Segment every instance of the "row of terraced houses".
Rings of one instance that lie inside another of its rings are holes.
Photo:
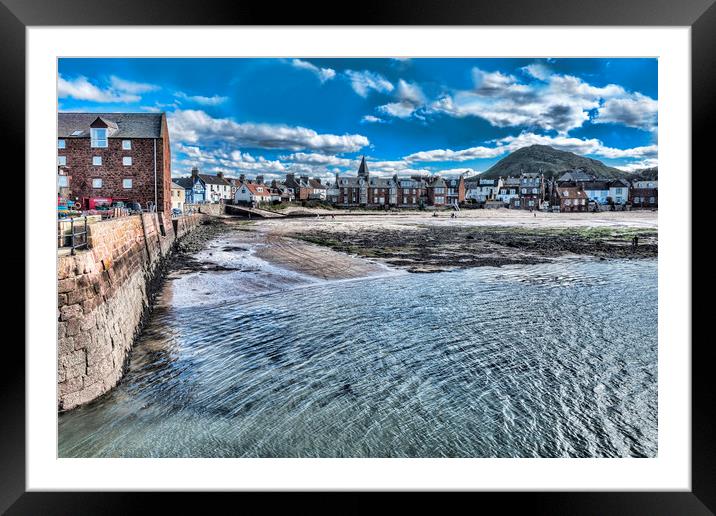
[[[453,178],[417,175],[384,177],[370,173],[364,156],[355,175],[336,175],[335,180],[326,182],[303,175],[287,174],[283,181],[272,180],[268,185],[260,174],[251,180],[242,174],[237,178],[224,177],[223,173],[203,174],[195,166],[189,176],[172,179],[169,134],[165,113],[59,113],[58,118],[58,193],[86,209],[115,200],[134,202],[168,213],[173,209],[182,210],[185,204],[232,202],[256,205],[297,201],[323,201],[339,207],[402,208],[442,207],[472,205],[488,208],[506,207],[513,209],[567,211],[589,211],[630,207],[656,208],[658,204],[658,181],[600,179],[581,170],[567,171],[555,179],[546,179],[542,173],[527,173],[494,179],[460,176]]]

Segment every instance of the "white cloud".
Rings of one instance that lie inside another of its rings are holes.
[[[346,158],[342,158],[334,155],[329,155],[317,153],[294,153],[287,156],[282,156],[281,159],[283,160],[301,164],[327,166],[357,167],[360,161]]]
[[[194,145],[199,142],[203,144],[220,143],[252,148],[298,150],[313,150],[328,153],[356,152],[370,143],[366,136],[355,134],[336,135],[332,134],[320,134],[313,130],[304,127],[258,123],[238,123],[229,118],[215,118],[200,110],[177,110],[167,115],[172,136],[176,141]]]
[[[407,156],[404,159],[410,162],[438,162],[467,161],[475,159],[493,158],[501,155],[507,152],[504,147],[489,147],[479,146],[461,150],[439,149],[414,153]]]
[[[548,69],[540,65],[529,65],[522,69],[538,81],[523,83],[513,76],[499,72],[487,72],[477,68],[472,69],[475,87],[471,90],[463,90],[444,95],[430,105],[428,111],[448,114],[455,117],[475,116],[486,120],[495,127],[512,127],[519,126],[536,127],[557,132],[563,135],[587,122],[591,111],[598,110],[595,120],[606,123],[620,123],[649,130],[655,126],[656,101],[638,93],[628,93],[620,85],[610,84],[603,87],[594,86],[576,77],[567,75],[548,74]]]
[[[422,105],[426,102],[426,97],[419,85],[414,83],[409,83],[400,78],[396,92],[397,102],[388,103],[377,108],[381,113],[398,118],[408,118]]]
[[[393,102],[395,103],[390,103],[380,106],[377,108],[380,112],[385,114],[391,116],[399,118],[408,118],[415,111],[416,107],[412,104],[405,102]]]
[[[381,75],[367,70],[359,71],[347,70],[345,73],[350,80],[353,90],[359,95],[363,97],[367,97],[371,90],[383,93],[393,92],[394,88],[393,84]]]
[[[604,103],[597,111],[597,115],[593,120],[594,123],[613,123],[641,129],[655,130],[657,125],[658,107],[657,101],[639,93],[635,93],[629,97],[608,99]]]
[[[281,173],[286,171],[286,165],[277,160],[269,160],[262,156],[255,157],[249,153],[238,150],[225,150],[220,148],[212,149],[206,149],[196,146],[177,143],[173,151],[176,155],[175,164],[187,170],[196,165],[204,172],[223,172],[230,176],[237,176],[242,173],[252,172],[257,173]]]
[[[531,76],[542,81],[546,81],[552,73],[550,69],[544,65],[538,63],[534,63],[521,68],[522,71]]]
[[[323,83],[334,78],[336,74],[335,70],[328,68],[320,68],[309,62],[299,59],[294,59],[291,61],[291,65],[296,68],[307,70],[315,74],[319,79],[321,83]]]
[[[92,83],[85,76],[79,76],[73,79],[66,79],[60,74],[58,78],[58,97],[63,98],[70,97],[79,100],[84,100],[102,103],[131,103],[139,101],[141,97],[134,93],[120,91],[111,87],[103,89]]]
[[[220,105],[228,100],[228,97],[224,96],[214,95],[210,97],[198,95],[191,96],[183,92],[175,92],[174,94],[177,98],[188,101],[196,103],[201,105],[212,106]]]
[[[132,94],[136,94],[159,90],[161,88],[157,85],[137,82],[125,80],[115,76],[111,76],[110,81],[111,87],[117,90]]]
[[[386,121],[381,118],[371,115],[366,115],[361,119],[361,123],[386,123],[384,122]]]
[[[652,168],[658,166],[658,159],[646,159],[639,161],[635,162],[624,165],[617,165],[614,167],[627,172],[634,172],[641,169],[648,168]]]
[[[554,136],[540,135],[528,132],[524,132],[516,136],[509,136],[494,141],[495,147],[478,146],[460,150],[440,149],[418,152],[406,156],[404,160],[411,163],[420,162],[459,162],[477,159],[488,159],[498,157],[523,147],[534,145],[547,145],[557,149],[575,153],[581,155],[591,155],[611,159],[655,159],[659,153],[657,145],[642,146],[633,148],[621,149],[605,146],[599,139],[584,139],[561,136]]]
[[[508,153],[523,147],[537,144],[551,146],[557,149],[584,155],[593,155],[611,159],[626,158],[652,158],[658,155],[658,145],[653,145],[622,149],[605,146],[599,139],[584,139],[562,136],[548,136],[525,132],[517,136],[508,136],[497,141]]]

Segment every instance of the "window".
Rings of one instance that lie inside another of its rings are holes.
[[[90,128],[91,142],[91,147],[99,147],[104,148],[108,146],[107,133],[107,128]]]
[[[649,199],[649,203],[652,204],[656,203],[655,202],[655,197],[650,197]]]
[[[69,177],[64,175],[58,175],[58,187],[68,187],[69,185]]]
[[[72,136],[77,136],[81,135],[83,131],[79,130],[76,130],[71,133]]]
[[[102,179],[100,178],[93,178],[92,181],[92,188],[101,188],[102,186]]]
[[[67,162],[66,156],[58,156],[57,161],[58,166],[66,166]]]
[[[123,180],[123,188],[126,189],[131,189],[133,180],[130,178],[126,178],[124,179]]]
[[[123,164],[125,166],[131,166],[132,164],[132,157],[126,156],[122,158]]]
[[[93,166],[101,166],[102,164],[102,157],[100,156],[93,156],[92,161]]]
[[[65,149],[66,147],[66,141],[63,139],[59,139],[58,142],[58,149]]]
[[[131,140],[122,140],[122,149],[125,150],[131,150]]]

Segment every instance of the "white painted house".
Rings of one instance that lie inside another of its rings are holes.
[[[609,196],[615,204],[626,204],[629,199],[629,183],[625,180],[621,179],[617,179],[609,183]]]
[[[605,205],[608,203],[609,191],[609,182],[605,180],[602,181],[596,180],[581,183],[584,191],[587,195],[588,199],[601,205]]]
[[[236,190],[234,200],[238,203],[243,203],[255,205],[261,203],[268,203],[272,201],[271,189],[264,184],[250,183],[242,183]]]
[[[496,198],[500,189],[503,185],[503,178],[497,179],[480,179],[476,182],[466,182],[466,186],[467,186],[465,198],[469,200],[474,200],[478,202],[483,202]]]

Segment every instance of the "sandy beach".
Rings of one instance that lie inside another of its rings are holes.
[[[253,227],[281,246],[276,246],[279,257],[291,255],[291,247],[306,248],[299,241],[329,248],[343,255],[356,256],[413,272],[433,272],[467,267],[541,263],[572,256],[588,256],[602,258],[654,258],[658,252],[657,212],[646,211],[562,214],[558,213],[534,213],[516,210],[462,210],[453,218],[449,212],[405,212],[340,214],[334,217],[316,212],[316,217],[259,221]],[[290,257],[290,265],[300,268],[302,250]],[[267,247],[262,256],[269,260],[276,259]],[[322,255],[330,269],[333,255]],[[635,235],[638,239],[638,246],[632,246]]]
[[[263,275],[265,282],[243,282],[258,292],[306,281],[343,280],[383,274],[391,270],[406,270],[410,272],[433,272],[469,267],[540,263],[579,256],[632,259],[655,257],[658,252],[657,212],[646,211],[560,214],[556,213],[532,213],[514,210],[464,210],[451,217],[449,212],[407,212],[387,213],[365,212],[334,216],[315,210],[316,217],[253,220],[248,221],[226,217],[212,219],[201,232],[183,244],[184,252],[178,254],[172,269],[177,273],[219,271],[255,273],[259,261],[275,268]],[[283,278],[280,270],[293,272],[299,276]],[[634,236],[638,236],[639,244],[635,249],[631,243]],[[244,260],[248,256],[257,263]]]

